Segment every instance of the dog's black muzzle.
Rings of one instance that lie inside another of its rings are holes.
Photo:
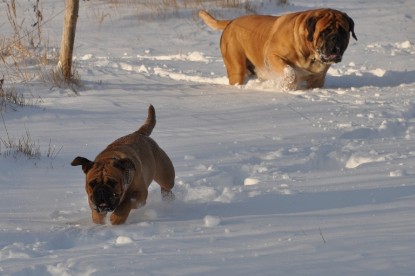
[[[92,200],[94,204],[95,210],[99,212],[100,213],[111,212],[115,210],[119,203],[119,197],[118,197],[114,194],[112,190],[106,187],[98,187],[93,191],[93,195]]]
[[[341,62],[343,54],[344,54],[346,47],[343,41],[347,38],[344,35],[340,34],[330,34],[332,35],[327,35],[325,41],[326,41],[322,48],[317,51],[318,52],[320,56],[320,60],[324,63],[336,63]]]

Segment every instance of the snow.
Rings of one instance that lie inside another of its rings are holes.
[[[206,227],[215,227],[219,225],[221,221],[219,217],[218,217],[207,215],[206,217],[205,215],[204,222]]]
[[[40,159],[30,159],[18,154],[8,154],[2,144],[0,153],[0,275],[340,275],[413,275],[415,252],[415,39],[414,26],[415,2],[411,0],[392,1],[384,0],[319,1],[290,0],[290,5],[278,6],[271,1],[258,1],[253,4],[258,13],[275,14],[321,7],[339,8],[353,18],[358,41],[351,40],[342,62],[330,68],[324,89],[281,91],[278,81],[266,82],[252,79],[245,85],[229,86],[219,48],[220,33],[203,25],[189,9],[161,14],[142,7],[138,9],[132,0],[125,4],[108,1],[81,1],[76,37],[75,63],[82,85],[74,90],[53,86],[37,78],[13,84],[9,76],[10,71],[0,62],[0,74],[5,76],[5,89],[14,85],[19,93],[38,99],[35,105],[2,112],[8,135],[0,120],[0,138],[12,137],[18,139],[28,132],[40,146]],[[79,155],[92,159],[110,142],[137,129],[145,119],[150,102],[156,107],[157,123],[152,136],[171,158],[176,169],[175,202],[166,203],[161,200],[157,185],[151,185],[146,206],[131,213],[125,225],[93,225],[84,189],[84,175],[80,168],[70,166],[70,162]],[[48,34],[51,48],[59,48],[63,17],[63,1],[43,0],[43,18],[54,18],[44,26],[43,34]],[[220,9],[206,4],[206,8],[224,19],[247,13],[242,9]],[[60,150],[53,159],[46,156],[49,145]],[[19,8],[29,14],[32,8],[21,2]],[[7,16],[3,14],[0,26],[7,28]],[[5,2],[1,2],[1,11],[5,14]]]
[[[254,178],[248,178],[250,177],[246,178],[245,177],[244,184],[245,186],[256,185],[259,183],[259,180]]]
[[[120,245],[129,244],[133,242],[132,239],[126,236],[120,236],[116,238],[115,244]]]

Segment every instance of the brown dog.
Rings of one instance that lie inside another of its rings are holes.
[[[213,29],[223,30],[220,45],[230,84],[243,84],[247,73],[253,73],[264,79],[273,79],[278,76],[282,78],[284,86],[289,89],[308,88],[318,88],[323,86],[326,74],[331,64],[340,62],[349,42],[350,34],[357,40],[354,30],[354,21],[345,13],[331,9],[318,9],[278,16],[247,15],[231,20],[217,20],[204,10],[200,11],[199,15],[204,22]]]
[[[150,105],[148,111],[148,116],[144,124],[136,132],[120,138],[113,142],[92,161],[82,157],[76,157],[70,165],[75,166],[82,165],[82,169],[86,175],[86,190],[88,197],[88,201],[92,211],[92,219],[94,223],[101,224],[105,223],[105,217],[107,212],[113,212],[110,218],[112,224],[122,224],[126,221],[131,209],[145,205],[148,193],[148,187],[154,179],[161,187],[161,192],[163,200],[174,200],[174,195],[171,190],[174,185],[175,171],[171,161],[167,155],[157,144],[154,140],[149,137],[156,123],[154,106]]]

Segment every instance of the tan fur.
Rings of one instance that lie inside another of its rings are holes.
[[[96,188],[91,187],[90,183],[97,183],[106,189],[110,189],[111,193],[122,198],[111,215],[110,219],[112,224],[121,224],[125,222],[132,208],[133,209],[145,205],[148,193],[148,187],[154,179],[160,185],[163,199],[168,200],[174,199],[174,195],[171,191],[174,185],[175,172],[172,162],[165,152],[149,136],[156,123],[154,107],[150,105],[147,119],[138,131],[118,139],[112,143],[96,157],[93,162],[83,157],[77,157],[70,163],[74,166],[82,165],[82,169],[86,175],[86,181],[85,188],[88,195],[88,199],[92,212],[92,221],[98,224],[103,224],[105,221],[106,212],[101,212],[96,209],[96,204],[94,201],[94,192]],[[115,187],[111,187],[107,184],[109,180],[115,180],[116,184]]]
[[[199,16],[207,25],[214,29],[223,30],[220,45],[230,84],[243,84],[246,76],[255,66],[255,74],[264,79],[273,79],[277,77],[281,77],[289,89],[322,87],[327,71],[333,62],[339,62],[347,46],[351,31],[355,39],[353,20],[344,13],[333,9],[318,9],[278,16],[250,15],[244,16],[231,20],[217,20],[206,11],[200,11]],[[342,54],[338,56],[336,61],[323,59],[325,57],[332,57],[326,53],[322,54],[321,50],[330,42],[321,38],[320,33],[330,28],[332,34],[342,38],[336,42],[341,48]]]
[[[207,25],[213,29],[216,30],[222,30],[232,21],[230,20],[217,20],[211,15],[207,12],[203,10],[199,11],[199,16],[205,23]]]

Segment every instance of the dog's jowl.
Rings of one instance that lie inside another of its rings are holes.
[[[174,185],[175,171],[171,160],[152,138],[149,137],[156,123],[156,119],[154,107],[151,104],[148,109],[148,116],[144,124],[136,131],[118,139],[112,143],[104,150],[96,156],[95,160],[91,161],[83,157],[76,157],[70,165],[77,166],[81,165],[82,169],[86,176],[85,188],[88,196],[89,205],[92,211],[92,221],[98,224],[104,224],[107,212],[112,212],[110,218],[111,224],[123,224],[126,220],[131,210],[139,207],[145,205],[148,193],[148,188],[153,180],[160,185],[162,198],[168,201],[174,200],[174,195],[172,189]]]

